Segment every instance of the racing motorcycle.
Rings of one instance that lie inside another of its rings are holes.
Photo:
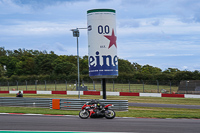
[[[79,117],[83,119],[87,119],[88,117],[93,118],[99,118],[104,117],[108,119],[113,119],[115,116],[115,112],[113,110],[109,109],[111,106],[115,106],[111,104],[105,105],[96,101],[91,100],[93,101],[89,102],[87,102],[83,105],[81,109],[82,109],[79,113]]]

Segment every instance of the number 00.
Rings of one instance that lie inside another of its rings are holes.
[[[104,26],[100,25],[98,27],[98,33],[100,34],[104,33],[102,34],[109,34],[109,26],[107,25],[103,27]]]

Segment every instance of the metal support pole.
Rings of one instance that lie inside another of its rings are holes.
[[[18,89],[18,81],[16,79],[17,87],[17,91]]]
[[[171,93],[171,80],[170,82],[170,95]]]
[[[186,81],[186,95],[188,91],[188,85],[189,81]]]
[[[9,90],[9,81],[7,81],[8,85],[8,92]]]
[[[37,92],[37,80],[35,80],[35,89]]]
[[[156,80],[157,84],[157,91],[159,94],[159,84],[158,80]]]
[[[27,90],[27,80],[25,80],[26,86],[26,92]]]
[[[142,79],[143,87],[143,94],[144,92],[144,81]]]
[[[45,92],[46,90],[46,80],[44,80],[45,84]]]
[[[78,89],[77,84],[77,80],[75,81],[76,87],[76,92]]]
[[[113,93],[114,91],[114,79],[113,81]]]
[[[95,81],[93,79],[93,86],[94,90],[96,90],[95,87]]]
[[[79,69],[79,52],[78,39],[78,35],[77,37],[77,60],[78,74],[78,97],[80,100],[80,82]],[[78,30],[78,29],[77,28],[77,30]]]
[[[67,80],[65,80],[66,86],[66,92],[67,90]]]
[[[54,80],[55,82],[55,92],[56,90],[56,80]]]
[[[78,28],[70,30],[73,31],[73,37],[77,37],[77,60],[78,74],[78,97],[80,100],[80,83],[79,70],[79,48],[78,44],[79,30],[77,29],[88,29],[86,28]]]
[[[103,90],[103,82],[101,78],[101,90]]]
[[[103,99],[106,99],[106,79],[104,77],[102,80],[103,92]]]

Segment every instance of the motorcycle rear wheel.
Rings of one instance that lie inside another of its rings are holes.
[[[105,111],[105,118],[109,119],[113,119],[115,116],[116,115],[114,111],[109,109]]]
[[[79,113],[79,117],[82,119],[87,119],[88,118],[90,114],[88,110],[81,110]]]

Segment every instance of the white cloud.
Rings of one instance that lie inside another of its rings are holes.
[[[69,29],[80,27],[86,27],[87,23],[87,10],[97,8],[109,8],[116,9],[118,55],[120,58],[127,59],[132,62],[138,61],[139,64],[148,64],[162,67],[163,69],[171,66],[183,69],[185,68],[181,66],[186,66],[188,70],[199,69],[198,63],[200,54],[199,53],[200,47],[199,43],[200,29],[200,18],[199,14],[200,10],[200,1],[196,0],[110,0],[106,1],[92,0],[78,0],[74,1],[70,0],[53,0],[49,1],[45,0],[32,1],[24,0],[0,0],[0,44],[12,49],[18,49],[19,47],[42,50],[53,51],[57,54],[76,55],[76,39],[72,37],[72,33]],[[81,30],[81,36],[79,37],[80,45],[80,55],[87,55],[87,30]],[[185,62],[186,58],[189,63]]]
[[[55,44],[56,48],[60,51],[62,52],[63,51],[67,51],[66,46],[65,46],[62,44],[58,42],[56,43]]]
[[[85,27],[85,25],[81,23],[72,21],[65,22],[61,23],[59,22],[55,23],[57,22],[33,21],[18,21],[14,23],[12,24],[14,25],[0,25],[1,31],[0,29],[0,34],[5,35],[14,35],[18,36],[25,35],[23,36],[34,35],[49,35],[66,34],[71,34],[71,33],[70,29],[74,28],[78,25],[81,27]]]

